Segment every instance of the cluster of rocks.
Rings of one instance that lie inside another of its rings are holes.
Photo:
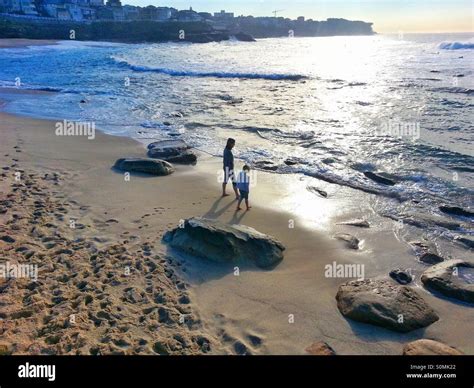
[[[180,164],[193,165],[197,163],[197,156],[183,140],[165,140],[152,143],[148,146],[148,158],[122,158],[116,161],[114,168],[124,172],[140,173],[158,176],[164,176],[172,174],[175,170],[172,164]]]

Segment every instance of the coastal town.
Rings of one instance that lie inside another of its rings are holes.
[[[170,7],[149,5],[145,7],[141,7],[129,5],[123,5],[120,0],[68,0],[0,0],[0,12],[14,17],[31,19],[36,18],[47,18],[65,21],[85,22],[96,21],[129,21],[144,20],[162,22],[174,21],[185,22],[193,22],[206,21],[218,23],[224,23],[234,19],[234,13],[223,10],[214,14],[206,12],[196,12],[191,8],[184,10],[180,10]]]
[[[283,10],[275,10],[269,9],[269,16],[256,17],[249,15],[236,15],[225,10],[220,10],[213,13],[196,11],[191,7],[181,10],[171,7],[150,5],[143,7],[122,4],[121,0],[0,0],[0,20],[9,21],[16,23],[71,24],[71,23],[89,25],[97,23],[109,22],[124,23],[151,22],[165,25],[187,23],[200,24],[215,31],[242,31],[257,37],[284,36],[293,33],[298,36],[367,35],[373,35],[372,23],[360,21],[353,21],[337,18],[330,18],[325,21],[318,21],[302,16],[292,19],[281,16]]]

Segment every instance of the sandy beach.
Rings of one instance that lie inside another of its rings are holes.
[[[326,341],[340,354],[400,354],[405,343],[418,338],[436,338],[469,353],[473,352],[473,342],[464,334],[474,316],[470,308],[437,298],[416,285],[443,318],[423,332],[396,334],[364,324],[350,323],[338,312],[334,298],[341,280],[324,278],[324,265],[331,263],[366,263],[366,277],[385,275],[395,264],[403,265],[414,261],[411,253],[396,240],[391,229],[380,224],[374,229],[358,230],[354,233],[364,242],[364,250],[353,252],[332,237],[337,229],[354,232],[353,227],[336,225],[339,220],[352,218],[358,210],[346,204],[327,214],[316,209],[331,209],[327,202],[343,203],[344,193],[329,192],[334,199],[318,198],[304,189],[306,182],[262,172],[252,198],[252,211],[235,214],[233,197],[220,198],[216,172],[222,167],[219,159],[201,155],[196,167],[179,167],[172,176],[154,178],[133,176],[129,182],[111,168],[115,160],[123,156],[142,157],[145,151],[142,144],[129,139],[97,133],[95,140],[79,137],[57,137],[54,130],[55,122],[17,117],[1,113],[2,210],[1,236],[10,236],[15,242],[0,241],[1,256],[12,261],[38,263],[39,269],[38,282],[19,279],[2,282],[2,341],[15,354],[110,354],[157,354],[237,353],[240,342],[253,354],[302,354],[312,342]],[[169,252],[161,240],[163,233],[190,216],[203,216],[251,226],[280,240],[287,248],[284,261],[270,272],[243,267],[239,276],[234,276],[234,266],[221,265]],[[15,181],[15,172],[21,172],[21,181]],[[303,209],[313,209],[305,219]],[[288,228],[292,219],[296,227]]]
[[[434,339],[450,345],[467,354],[474,354],[474,338],[469,335],[474,317],[472,307],[436,296],[424,288],[419,279],[426,266],[417,260],[411,248],[396,237],[393,221],[376,215],[371,208],[377,196],[317,180],[317,189],[327,192],[327,198],[314,193],[315,178],[257,171],[258,182],[251,192],[252,210],[237,213],[233,196],[221,198],[218,175],[222,168],[222,159],[199,153],[197,166],[175,166],[176,171],[170,176],[154,177],[132,174],[129,180],[112,168],[117,159],[125,157],[146,157],[145,145],[129,138],[107,135],[97,130],[94,140],[81,136],[55,136],[56,121],[35,119],[0,113],[0,250],[0,260],[38,265],[38,279],[0,279],[0,346],[13,354],[307,354],[306,350],[312,343],[325,342],[338,354],[401,355],[404,344],[422,338]],[[365,278],[387,277],[390,271],[397,267],[412,268],[415,279],[412,285],[441,318],[429,327],[403,334],[346,319],[337,308],[335,297],[340,285],[349,279],[325,277],[325,266],[333,264],[362,264],[365,269]],[[284,260],[270,271],[244,265],[236,273],[234,264],[218,264],[186,255],[171,249],[161,240],[164,234],[189,217],[204,217],[230,224],[243,224],[276,238],[286,247]],[[354,251],[333,237],[338,233],[349,233],[361,240],[360,249]],[[359,228],[341,223],[355,219],[366,219],[371,228]],[[453,246],[449,253],[457,258],[469,259],[469,252]],[[24,42],[6,40],[0,47],[12,47]],[[12,98],[16,92],[2,90]],[[239,170],[243,163],[237,160]]]
[[[53,40],[43,40],[23,39],[0,39],[0,48],[8,48],[25,47],[32,46],[51,45],[56,44],[57,41]]]

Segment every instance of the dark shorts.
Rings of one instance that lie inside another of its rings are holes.
[[[224,168],[224,183],[227,184],[230,179],[234,187],[235,186],[237,185],[234,173],[234,171],[227,168]]]
[[[248,200],[249,194],[249,193],[250,192],[246,191],[239,190],[240,195],[240,199],[243,200]]]

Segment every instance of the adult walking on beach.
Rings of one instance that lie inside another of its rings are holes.
[[[226,193],[226,187],[227,183],[230,179],[232,183],[234,192],[237,200],[239,199],[239,193],[237,189],[237,185],[234,173],[234,158],[232,150],[235,145],[235,139],[229,138],[225,147],[223,155],[224,180],[222,187],[222,196],[225,197],[230,195]]]

